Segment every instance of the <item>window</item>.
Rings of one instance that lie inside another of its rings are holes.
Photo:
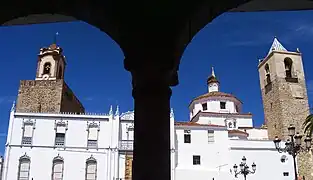
[[[96,180],[97,168],[97,163],[96,159],[92,156],[86,160],[86,175],[85,179],[88,180]]]
[[[28,157],[25,153],[21,158],[20,156],[19,163],[18,179],[19,180],[29,180],[30,164],[30,157]]]
[[[289,172],[283,172],[283,176],[289,176]]]
[[[184,130],[184,143],[191,143],[191,137],[190,130]]]
[[[61,180],[63,179],[64,163],[64,159],[58,155],[58,156],[53,159],[52,175],[52,180]]]
[[[286,78],[291,78],[292,76],[292,59],[291,59],[287,57],[287,58],[284,59],[284,63],[285,67]]]
[[[287,160],[287,156],[286,155],[282,155],[280,160],[281,160],[282,163],[285,163]]]
[[[98,135],[99,127],[97,123],[93,122],[89,124],[88,127],[87,132],[88,130],[88,134],[87,147],[90,148],[97,148],[98,142]]]
[[[204,111],[207,110],[207,103],[203,103],[202,106],[202,108]]]
[[[48,62],[44,64],[43,74],[50,74],[51,64],[52,63]]]
[[[22,145],[31,145],[32,143],[33,136],[34,124],[31,120],[27,120],[29,121],[25,121],[23,124],[23,132],[22,141]]]
[[[198,155],[194,155],[193,158],[193,165],[200,165],[201,161],[200,163],[200,156]]]
[[[65,133],[56,133],[55,142],[55,146],[64,146],[65,144]]]
[[[65,137],[67,128],[67,124],[65,122],[61,121],[62,122],[58,122],[56,125],[56,129],[55,127],[56,132],[55,139],[55,146],[60,147],[66,146],[65,145]]]
[[[226,109],[226,102],[220,102],[220,109]]]
[[[214,142],[214,131],[212,130],[208,130],[208,141],[209,143]]]
[[[265,66],[265,70],[266,74],[270,73],[269,66],[267,63]]]

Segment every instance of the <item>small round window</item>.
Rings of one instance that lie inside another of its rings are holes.
[[[287,162],[287,156],[286,155],[282,155],[280,161],[281,159],[282,164],[283,163]]]

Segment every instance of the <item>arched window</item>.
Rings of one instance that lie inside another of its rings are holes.
[[[53,159],[52,174],[52,180],[61,180],[63,179],[64,163],[64,159],[58,155],[58,156]]]
[[[267,63],[265,66],[266,80],[266,81],[268,85],[271,81],[270,72],[269,66]]]
[[[18,180],[29,180],[30,164],[30,157],[26,155],[26,152],[24,155],[20,157],[19,162],[19,163]]]
[[[270,73],[269,66],[267,63],[265,66],[265,70],[267,74]]]
[[[292,76],[292,63],[293,63],[291,58],[288,58],[288,57],[284,59],[285,71],[285,73],[287,78],[291,78]]]
[[[44,64],[43,74],[50,74],[51,67],[51,63],[49,62],[48,62]]]
[[[85,179],[88,180],[96,180],[97,176],[97,163],[96,159],[92,156],[90,157],[86,160],[86,174]]]
[[[233,126],[232,122],[228,122],[228,127],[230,128],[234,127]]]

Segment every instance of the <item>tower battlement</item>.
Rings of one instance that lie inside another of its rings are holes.
[[[43,80],[21,80],[19,89],[18,93],[18,97],[16,107],[16,112],[52,112],[56,113],[61,112],[67,112],[84,113],[84,107],[68,86],[62,78],[58,80],[49,81]]]

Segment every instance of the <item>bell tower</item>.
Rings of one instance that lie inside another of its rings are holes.
[[[21,80],[17,98],[16,111],[19,112],[57,113],[61,112],[82,113],[85,111],[83,106],[73,92],[69,87],[64,80],[64,75],[66,63],[62,48],[53,43],[49,47],[45,47],[41,48],[38,55],[37,68],[35,80]]]
[[[274,139],[276,135],[280,138],[284,139],[288,138],[288,132],[287,128],[292,124],[296,127],[296,130],[302,133],[302,124],[307,116],[310,114],[309,109],[307,92],[306,88],[305,77],[301,53],[300,53],[298,48],[295,52],[289,51],[280,43],[276,37],[275,37],[271,47],[266,57],[262,60],[260,60],[258,67],[263,104],[265,119],[265,125],[267,126],[269,139]]]
[[[38,57],[36,80],[50,80],[63,79],[64,77],[64,72],[66,63],[65,61],[65,57],[63,54],[63,49],[59,47],[55,44],[51,44],[48,48],[41,48]]]

